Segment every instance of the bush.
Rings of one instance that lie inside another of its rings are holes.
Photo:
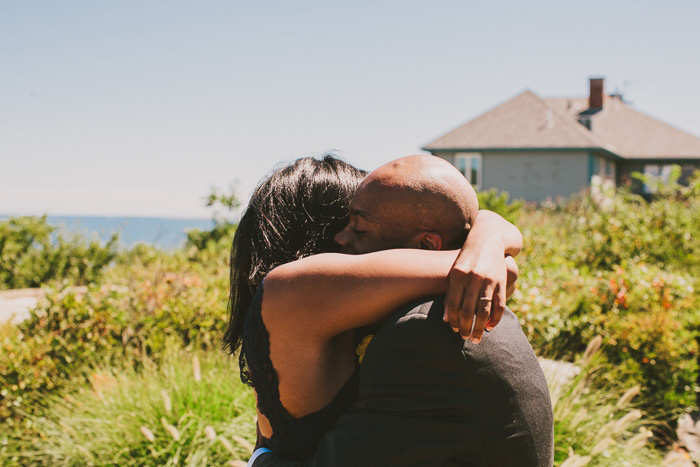
[[[41,407],[46,395],[59,391],[74,378],[84,377],[83,368],[99,361],[119,361],[125,358],[137,360],[145,355],[158,361],[168,340],[174,340],[185,348],[218,349],[225,324],[227,296],[226,276],[203,276],[197,273],[197,267],[186,267],[189,263],[176,261],[166,264],[159,260],[145,268],[133,263],[128,272],[108,286],[91,286],[83,295],[67,287],[48,291],[44,302],[31,312],[30,318],[19,324],[15,335],[5,337],[0,355],[0,419],[15,423],[21,411]]]
[[[221,221],[223,222],[216,222],[214,226],[211,230],[206,230],[192,229],[187,232],[187,238],[185,248],[189,258],[194,261],[209,262],[220,259],[228,260],[228,256],[236,229],[236,225]]]
[[[567,257],[573,266],[584,271],[608,270],[617,265],[624,266],[628,263],[645,263],[682,272],[690,272],[700,276],[700,243],[697,239],[697,234],[700,230],[700,171],[689,186],[680,191],[659,190],[656,196],[649,201],[624,189],[615,190],[602,184],[593,186],[589,192],[581,197],[575,198],[563,206],[545,207],[542,212],[546,215],[540,230],[544,238],[534,242],[545,256],[553,254]]]
[[[17,217],[0,222],[0,289],[13,288],[38,287],[54,279],[66,280],[76,285],[85,285],[98,280],[104,268],[116,258],[118,237],[116,233],[104,246],[97,240],[88,241],[79,236],[65,237],[60,233],[53,242],[51,238],[56,229],[49,225],[44,217]]]
[[[605,336],[603,355],[611,370],[598,376],[609,386],[628,378],[641,385],[640,404],[655,419],[666,420],[695,405],[698,371],[698,338],[700,326],[700,244],[695,237],[700,230],[700,178],[695,178],[691,185],[681,190],[658,190],[656,197],[649,202],[622,189],[594,185],[590,192],[563,205],[527,210],[521,219],[526,248],[519,265],[521,274],[513,305],[533,346],[541,355],[572,361],[594,335]]]
[[[525,203],[521,200],[516,200],[509,203],[509,194],[504,191],[499,192],[497,189],[493,188],[488,190],[477,193],[479,208],[489,210],[497,213],[510,222],[514,224],[518,221]]]
[[[213,217],[214,227],[209,230],[203,230],[195,229],[188,231],[185,249],[190,259],[202,262],[209,262],[223,259],[227,259],[235,232],[236,225],[227,218],[240,204],[232,187],[228,193],[221,193],[214,188],[207,198],[206,206],[216,209]]]

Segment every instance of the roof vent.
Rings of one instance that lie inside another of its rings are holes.
[[[545,128],[552,128],[554,125],[553,113],[552,109],[547,109],[545,115],[545,125],[544,123]]]

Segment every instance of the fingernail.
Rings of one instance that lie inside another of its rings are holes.
[[[485,328],[486,331],[489,332],[494,328],[493,326],[489,325],[488,324]]]
[[[451,329],[455,332],[459,332],[459,328],[455,327],[451,327]]]
[[[479,344],[481,340],[481,338],[473,337],[472,336],[471,342],[475,344]]]
[[[464,336],[466,335],[460,335],[461,338],[466,341],[469,340],[469,336],[468,335]]]
[[[445,309],[443,317],[443,321],[446,322],[448,321],[448,314],[446,309]]]

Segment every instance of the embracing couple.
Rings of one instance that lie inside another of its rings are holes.
[[[519,230],[492,212],[479,211],[475,192],[460,172],[444,160],[431,156],[410,156],[393,161],[367,174],[330,155],[321,159],[303,158],[277,170],[258,185],[236,230],[231,257],[231,314],[224,342],[232,353],[240,348],[241,377],[255,389],[258,413],[258,446],[250,463],[256,467],[296,465],[349,466],[459,465],[504,467],[551,466],[553,453],[552,408],[544,376],[514,314],[504,306],[518,273],[513,257],[522,248]]]

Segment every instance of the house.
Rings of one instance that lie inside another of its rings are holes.
[[[589,186],[594,174],[612,180],[617,184],[628,183],[638,192],[649,191],[641,182],[631,178],[632,171],[667,177],[673,164],[682,166],[681,183],[685,183],[693,171],[700,168],[700,138],[661,122],[634,109],[619,94],[605,95],[603,78],[591,78],[589,98],[543,98],[530,91],[526,91],[426,145],[423,149],[452,163],[480,190],[495,188],[509,192],[512,198],[540,201],[550,198],[567,197]]]

